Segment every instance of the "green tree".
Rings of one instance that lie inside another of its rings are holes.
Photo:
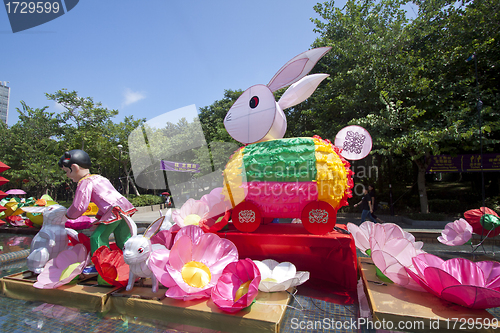
[[[375,145],[374,153],[407,156],[418,166],[418,187],[422,212],[428,212],[427,196],[425,182],[425,170],[430,160],[430,156],[442,153],[459,153],[462,149],[475,150],[479,148],[477,115],[473,68],[464,61],[481,46],[481,54],[496,54],[483,63],[484,73],[488,73],[488,87],[489,105],[482,111],[484,143],[491,149],[496,142],[495,137],[498,133],[498,108],[494,107],[498,99],[498,72],[492,69],[498,65],[498,30],[498,24],[488,28],[491,35],[486,36],[480,31],[470,26],[472,20],[476,22],[482,17],[498,16],[498,4],[492,1],[461,2],[457,1],[417,1],[418,13],[414,20],[409,20],[402,6],[406,1],[385,0],[381,1],[366,0],[362,1],[348,1],[343,9],[335,8],[333,2],[318,4],[315,8],[321,18],[314,21],[321,36],[315,41],[314,46],[333,46],[331,50],[320,64],[319,69],[331,74],[331,80],[315,95],[325,103],[315,103],[311,112],[318,121],[315,129],[330,136],[346,124],[359,124],[367,128],[372,134]],[[472,41],[467,46],[463,41]]]
[[[22,109],[16,108],[19,114],[19,118],[18,122],[8,129],[5,141],[2,146],[4,162],[12,168],[4,173],[10,181],[23,187],[28,194],[35,197],[39,197],[43,194],[47,193],[54,195],[57,187],[62,184],[62,173],[57,165],[57,162],[60,156],[60,149],[61,139],[63,132],[60,121],[55,114],[46,111],[47,107],[34,109],[26,105],[25,102],[21,101]]]
[[[135,120],[133,116],[126,116],[123,121],[117,124],[111,123],[109,130],[110,136],[108,141],[110,145],[108,157],[112,158],[111,164],[117,163],[116,176],[119,180],[115,186],[120,186],[125,189],[125,193],[128,197],[130,193],[130,185],[137,196],[141,196],[135,184],[131,175],[131,166],[128,142],[129,135],[135,129],[141,126],[145,122],[145,118]]]
[[[93,149],[89,144],[95,145],[106,131],[111,122],[111,118],[118,114],[118,110],[111,110],[104,108],[100,102],[94,102],[93,97],[79,97],[76,91],[69,92],[66,88],[51,94],[46,93],[46,97],[50,100],[53,100],[65,108],[67,110],[60,114],[61,120],[66,124],[65,129],[65,140],[69,147],[85,150],[90,154]]]

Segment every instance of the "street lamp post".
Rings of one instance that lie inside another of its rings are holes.
[[[117,147],[119,150],[119,157],[118,174],[118,186],[122,187],[121,184],[120,176],[121,164],[121,158],[122,150],[123,146],[120,144],[118,144]],[[120,188],[119,192],[122,193],[122,191]]]

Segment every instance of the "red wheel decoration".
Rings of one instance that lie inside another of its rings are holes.
[[[336,223],[336,216],[337,212],[329,203],[322,201],[314,201],[307,204],[302,211],[301,215],[301,219],[304,226],[309,233],[320,235],[325,234],[332,231]]]
[[[259,226],[262,220],[261,214],[259,209],[254,203],[247,201],[239,203],[233,210],[232,217],[233,225],[239,230],[243,232],[252,232],[256,230]]]

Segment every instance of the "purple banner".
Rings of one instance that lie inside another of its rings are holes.
[[[169,171],[188,172],[198,173],[199,172],[199,164],[189,163],[177,162],[167,161],[161,160],[161,170]]]
[[[445,173],[458,172],[481,172],[481,154],[466,154],[464,155],[459,155],[455,156],[447,155],[439,155],[433,156],[431,162],[426,171],[428,173],[434,173],[441,172]],[[500,171],[500,153],[493,153],[489,154],[483,154],[483,171],[490,172]]]

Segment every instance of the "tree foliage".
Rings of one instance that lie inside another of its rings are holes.
[[[436,0],[432,1],[415,1],[419,11],[413,19],[409,19],[403,7],[406,1],[391,0],[377,1],[370,0],[356,1],[350,0],[342,10],[335,7],[333,2],[318,4],[315,8],[321,19],[314,20],[319,37],[313,46],[329,46],[333,48],[322,61],[318,69],[331,75],[328,84],[320,87],[315,98],[326,102],[314,104],[312,110],[314,117],[323,120],[314,128],[324,135],[330,136],[346,124],[358,124],[367,128],[372,134],[375,145],[374,153],[407,156],[415,162],[419,169],[419,189],[422,212],[428,212],[424,175],[431,155],[477,151],[479,147],[479,130],[476,106],[479,90],[483,100],[489,100],[481,112],[483,143],[491,150],[498,141],[498,69],[498,25],[492,16],[498,17],[498,2],[485,0],[463,1]],[[484,58],[479,70],[483,79],[479,88],[475,86],[474,66],[465,61],[474,52],[479,59]],[[482,21],[491,23],[488,28],[475,29]]]

